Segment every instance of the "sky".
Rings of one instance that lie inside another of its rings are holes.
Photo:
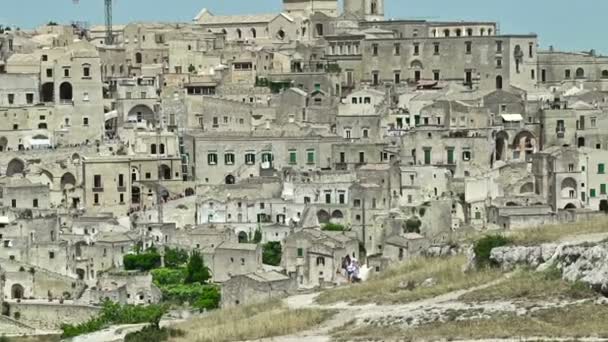
[[[595,49],[602,54],[608,54],[608,25],[603,25],[608,8],[608,0],[410,0],[386,0],[386,18],[404,19],[498,21],[502,34],[525,34],[533,32],[538,34],[541,47],[546,48],[552,44],[557,50],[580,51]],[[205,6],[215,14],[235,14],[280,12],[281,0],[114,0],[114,23],[125,23],[136,21],[190,21]],[[86,21],[92,24],[100,24],[104,23],[103,0],[81,0],[77,6],[71,0],[1,0],[0,24],[30,28],[52,21],[67,23],[74,21]]]

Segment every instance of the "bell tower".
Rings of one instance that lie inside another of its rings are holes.
[[[354,15],[358,17],[367,21],[375,21],[384,20],[384,0],[344,0],[344,13]]]

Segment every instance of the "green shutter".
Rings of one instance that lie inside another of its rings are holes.
[[[297,251],[297,256],[299,257],[303,257],[303,250],[302,248],[298,248]]]
[[[424,152],[424,161],[425,165],[427,165],[431,164],[431,150],[429,149],[425,149]]]
[[[595,198],[596,196],[596,190],[594,189],[590,189],[590,196],[591,198]]]
[[[297,153],[295,151],[291,151],[289,155],[290,155],[290,159],[289,160],[290,164],[296,164],[297,162]]]
[[[598,174],[604,174],[605,170],[605,165],[603,164],[598,164]]]
[[[603,195],[607,194],[606,193],[606,184],[601,184],[600,189],[600,193]]]
[[[314,151],[308,151],[307,154],[307,163],[312,164],[316,163],[315,162],[315,156]]]
[[[450,165],[454,164],[454,150],[452,149],[448,149],[447,152],[447,163]]]

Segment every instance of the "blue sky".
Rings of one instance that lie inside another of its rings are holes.
[[[607,27],[602,24],[608,11],[608,1],[604,0],[419,0],[386,0],[386,12],[388,18],[443,20],[482,20],[499,21],[501,33],[539,33],[542,48],[552,45],[561,50],[589,50],[593,48],[608,55]],[[275,12],[280,10],[281,0],[115,0],[114,20],[117,24],[132,21],[190,21],[202,7],[206,7],[216,14],[230,14]],[[93,24],[103,23],[103,0],[80,0],[80,5],[74,5],[72,0],[0,0],[0,24],[7,24],[30,28],[49,21],[68,22],[75,20],[87,21]]]

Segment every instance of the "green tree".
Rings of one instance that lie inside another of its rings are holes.
[[[281,261],[282,253],[282,248],[280,242],[269,242],[263,245],[263,263],[269,265],[275,266],[279,266]]]
[[[190,66],[188,68],[189,73],[194,73],[196,71],[196,67],[194,65],[190,64]]]
[[[123,261],[125,270],[130,270],[149,271],[156,268],[160,267],[161,263],[161,258],[159,253],[153,247],[144,253],[136,254],[128,254],[123,257]]]
[[[331,223],[328,223],[322,226],[322,230],[327,231],[344,231],[345,229],[345,227],[343,225]]]
[[[165,266],[169,268],[176,268],[180,267],[184,265],[188,262],[188,257],[189,259],[188,253],[184,250],[177,248],[174,249],[170,248],[165,248],[165,256],[164,258],[165,262]]]
[[[482,238],[475,243],[474,247],[475,259],[478,267],[485,267],[489,266],[493,267],[497,266],[490,258],[492,249],[510,244],[511,240],[503,236],[499,235],[489,235]]]
[[[253,241],[252,242],[256,244],[259,244],[262,240],[262,233],[260,228],[258,227],[254,233]]]
[[[185,284],[197,283],[204,284],[210,279],[210,272],[209,268],[204,265],[203,257],[197,252],[193,252],[191,256],[187,266],[186,271]]]

